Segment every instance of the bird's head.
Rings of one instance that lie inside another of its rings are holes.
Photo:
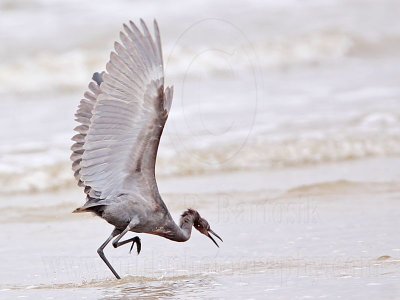
[[[194,228],[198,230],[201,233],[205,235],[211,239],[215,244],[218,248],[219,246],[215,240],[212,235],[213,235],[217,238],[223,242],[222,238],[212,230],[211,229],[209,223],[203,218],[200,215],[197,211],[192,209],[187,209],[182,216],[184,218],[187,216],[192,216],[193,220],[193,224]]]

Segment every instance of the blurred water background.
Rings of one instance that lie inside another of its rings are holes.
[[[102,70],[123,22],[143,18],[149,22],[157,17],[162,33],[167,82],[175,86],[174,106],[160,147],[157,171],[159,175],[183,175],[217,171],[275,168],[377,157],[396,156],[400,154],[400,96],[399,77],[400,24],[398,17],[399,1],[251,1],[247,2],[203,1],[187,1],[181,5],[169,0],[161,3],[141,1],[96,2],[31,0],[2,0],[0,4],[0,95],[1,99],[0,138],[0,174],[1,194],[50,190],[74,184],[68,159],[74,112],[93,72]]]

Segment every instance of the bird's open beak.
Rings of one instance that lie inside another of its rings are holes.
[[[207,236],[214,242],[217,247],[219,247],[219,246],[212,236],[211,237],[210,233],[214,235],[216,237],[223,242],[222,238],[213,231],[210,228],[207,233]]]

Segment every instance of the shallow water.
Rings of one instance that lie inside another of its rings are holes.
[[[81,198],[79,190],[23,196],[11,196],[1,204],[7,218],[2,218],[0,239],[6,242],[1,249],[3,271],[1,275],[0,297],[54,298],[107,299],[157,298],[188,299],[206,298],[261,299],[269,296],[277,299],[338,298],[364,299],[367,295],[375,299],[393,299],[400,295],[397,283],[399,279],[400,250],[397,240],[399,183],[392,180],[398,177],[398,160],[379,161],[385,165],[385,178],[376,173],[377,182],[360,172],[359,165],[352,162],[298,169],[292,175],[303,174],[281,183],[279,172],[255,173],[256,177],[268,179],[268,185],[253,182],[253,189],[240,192],[229,188],[236,185],[235,178],[240,177],[243,184],[251,181],[251,174],[220,174],[220,183],[207,190],[202,190],[202,186],[212,181],[212,177],[200,176],[160,180],[160,187],[165,190],[164,199],[175,217],[187,207],[196,207],[224,241],[218,249],[205,237],[195,232],[187,243],[176,243],[153,236],[141,235],[142,249],[141,255],[128,254],[129,246],[116,249],[109,247],[104,252],[123,277],[120,281],[115,279],[97,255],[96,250],[112,229],[106,222],[88,214],[70,214]],[[175,193],[182,186],[190,188],[191,192]],[[373,166],[377,161],[364,161],[363,166]],[[343,169],[349,176],[343,175]],[[325,174],[325,179],[318,175]]]

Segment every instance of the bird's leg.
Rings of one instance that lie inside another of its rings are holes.
[[[128,239],[124,241],[119,242],[120,239],[131,229],[130,226],[126,226],[128,227],[121,233],[119,235],[112,243],[114,247],[115,248],[119,247],[130,242],[132,242],[132,244],[129,252],[131,253],[133,247],[136,242],[137,248],[137,252],[139,255],[141,248],[141,242],[139,237],[138,236]]]
[[[107,244],[116,236],[121,233],[121,231],[117,229],[114,229],[110,236],[107,239],[98,249],[97,252],[101,258],[106,264],[115,276],[117,279],[121,279],[117,272],[114,269],[109,262],[105,256],[103,251]]]

